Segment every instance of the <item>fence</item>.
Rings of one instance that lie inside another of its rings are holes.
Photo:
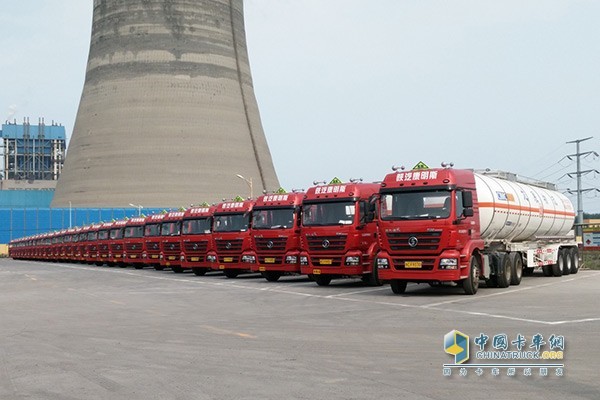
[[[0,244],[6,244],[15,239],[27,236],[79,226],[83,226],[102,221],[108,221],[137,216],[140,211],[136,208],[0,208]],[[147,215],[154,213],[160,212],[164,209],[145,208],[141,211]]]

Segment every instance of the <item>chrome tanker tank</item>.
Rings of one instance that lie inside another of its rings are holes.
[[[539,237],[550,236],[566,236],[573,227],[575,214],[573,206],[568,198],[554,189],[552,185],[548,184],[543,187],[542,183],[528,184],[518,180],[516,175],[508,173],[492,173],[485,172],[474,174],[475,178],[480,214],[481,237],[488,241],[505,240],[516,242],[534,240]]]

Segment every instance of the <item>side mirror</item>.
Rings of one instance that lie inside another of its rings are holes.
[[[465,208],[463,211],[463,216],[466,217],[472,217],[474,214],[473,208]]]
[[[472,208],[473,206],[473,199],[472,192],[470,191],[463,191],[462,194],[463,207],[466,208]]]

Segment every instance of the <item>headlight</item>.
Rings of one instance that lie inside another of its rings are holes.
[[[377,258],[377,268],[380,269],[389,269],[389,262],[387,258]]]
[[[243,257],[242,255],[241,261],[244,263],[255,263],[256,261],[256,260],[255,256],[249,255],[244,255]]]
[[[300,259],[300,264],[305,266],[308,265],[308,257],[304,256],[301,256]]]
[[[360,257],[356,256],[348,256],[347,258],[346,256],[345,264],[349,266],[358,266],[360,263]]]
[[[454,270],[458,268],[458,259],[452,258],[444,258],[440,260],[440,269],[450,270]]]
[[[285,262],[288,264],[296,264],[298,259],[297,256],[286,256]]]

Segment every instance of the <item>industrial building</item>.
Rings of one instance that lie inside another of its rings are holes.
[[[176,0],[95,0],[90,48],[84,87],[62,175],[58,182],[52,206],[105,207],[124,207],[131,203],[162,207],[175,207],[192,203],[219,201],[237,195],[278,190],[279,184],[261,122],[253,85],[247,51],[242,0],[210,0],[202,1]]]

